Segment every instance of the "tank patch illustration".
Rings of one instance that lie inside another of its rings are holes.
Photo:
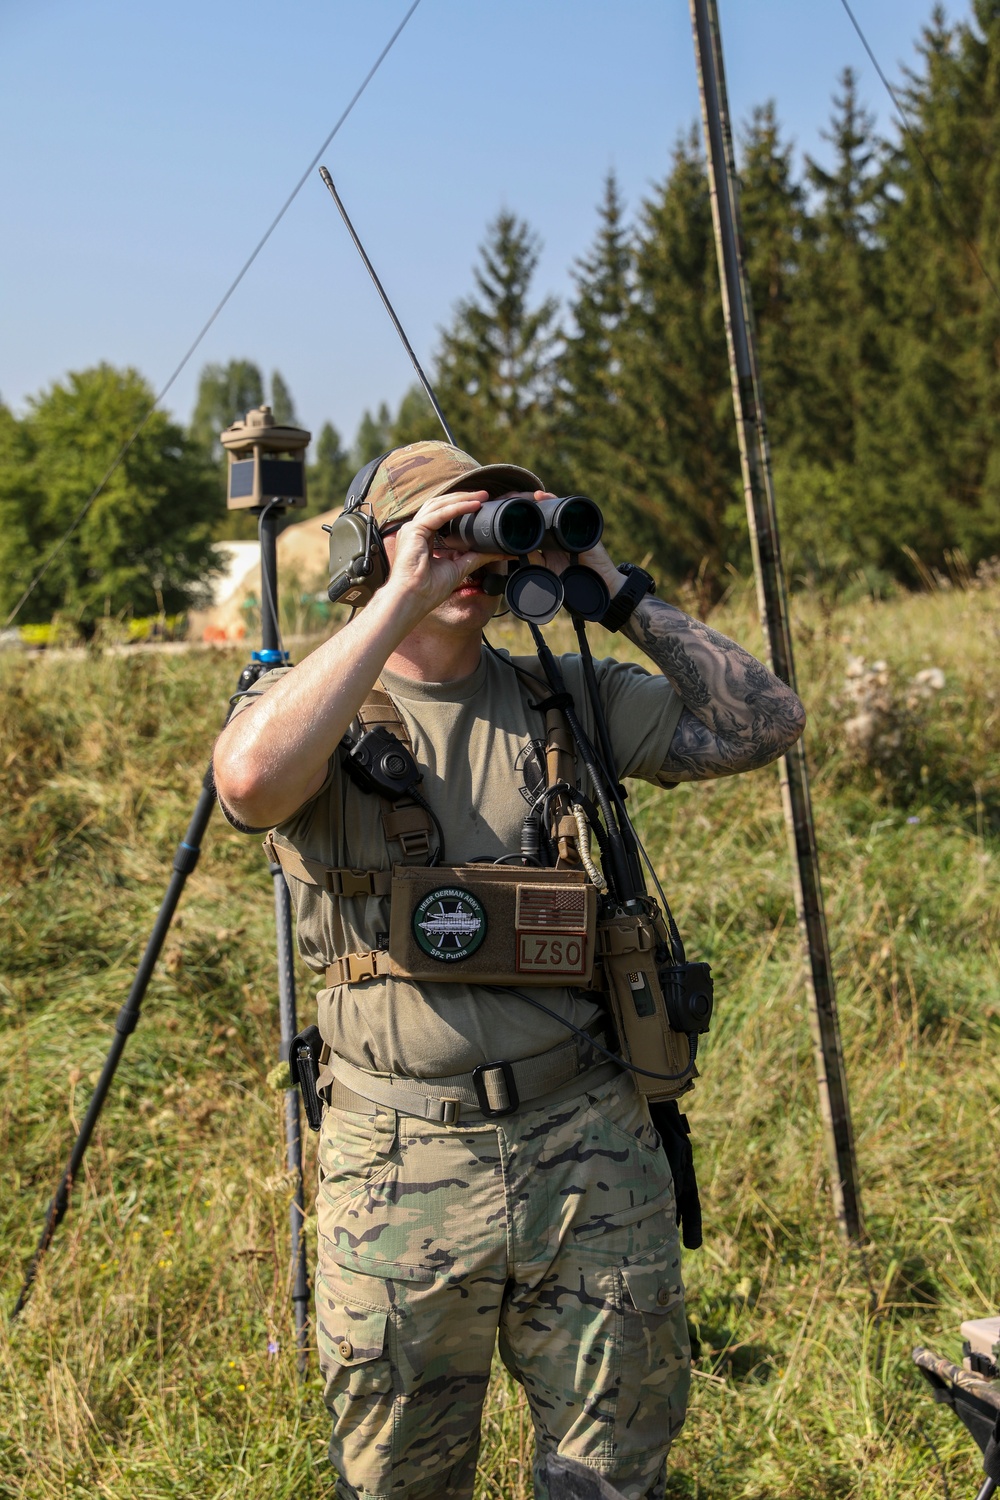
[[[463,960],[475,953],[485,939],[487,928],[487,917],[484,907],[471,892],[460,887],[442,887],[427,893],[415,908],[412,921],[414,935],[421,950],[431,958],[446,963]]]

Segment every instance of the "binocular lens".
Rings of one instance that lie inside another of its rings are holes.
[[[499,502],[493,527],[493,533],[497,540],[497,550],[515,555],[522,556],[539,548],[544,536],[544,523],[539,513],[539,506],[533,501],[513,499]]]
[[[572,554],[577,554],[591,550],[599,542],[603,532],[603,516],[598,506],[586,496],[579,495],[543,501],[539,505],[545,520],[546,529],[550,531],[555,542],[563,550]]]
[[[485,502],[478,512],[458,517],[444,528],[445,535],[458,537],[468,549],[483,552],[493,552],[514,556],[522,556],[540,548],[546,529],[540,506],[533,501],[510,498],[502,500]]]

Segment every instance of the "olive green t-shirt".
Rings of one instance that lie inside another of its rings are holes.
[[[385,671],[381,677],[407,731],[422,778],[420,790],[442,824],[448,865],[518,853],[521,825],[532,800],[544,786],[544,713],[529,705],[549,695],[538,666],[538,685],[522,680],[507,661],[484,650],[477,670],[466,678],[442,684],[419,682]],[[335,1053],[368,1070],[428,1078],[466,1072],[484,1062],[525,1058],[563,1043],[571,1033],[559,1022],[514,996],[462,983],[422,983],[385,977],[319,991],[317,1024]],[[399,846],[390,853],[382,828],[380,798],[362,792],[347,776],[335,753],[324,785],[275,832],[305,857],[330,866],[389,870]],[[619,774],[656,780],[683,706],[668,680],[637,666],[603,659],[595,667]],[[290,875],[288,882],[297,919],[297,948],[307,964],[320,973],[337,957],[372,950],[389,927],[388,897],[337,898]],[[595,1006],[567,989],[522,987],[550,1009],[581,1028],[595,1018]],[[579,656],[561,657],[562,673],[590,739],[597,738]],[[280,669],[257,684],[264,690],[287,669]]]

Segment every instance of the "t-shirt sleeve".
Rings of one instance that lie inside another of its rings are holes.
[[[683,704],[669,680],[636,664],[605,659],[595,663],[596,675],[619,774],[657,782],[682,710]]]
[[[249,709],[253,703],[294,668],[289,666],[282,666],[273,669],[263,675],[248,689],[237,696],[227,723]],[[233,828],[240,832],[251,834],[259,834],[269,831],[269,827],[261,828],[250,827],[241,821],[226,805],[216,791],[218,803],[223,815]],[[313,796],[319,796],[329,785],[336,757],[332,757],[323,784]],[[297,809],[291,817],[297,817],[301,809]]]

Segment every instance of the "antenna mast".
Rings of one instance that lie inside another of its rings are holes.
[[[761,621],[765,630],[772,670],[793,689],[796,684],[786,589],[781,561],[773,484],[748,280],[742,254],[739,201],[716,0],[690,0],[717,252],[741,462]],[[801,738],[780,761],[782,794],[795,880],[796,905],[805,949],[811,1021],[821,1109],[830,1162],[834,1206],[841,1229],[849,1240],[859,1242],[863,1234],[853,1135],[804,746]]]

